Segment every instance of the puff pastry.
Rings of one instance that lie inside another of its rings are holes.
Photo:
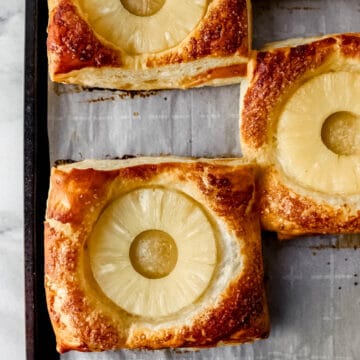
[[[56,335],[58,351],[62,353],[70,350],[97,351],[124,348],[206,347],[229,343],[241,343],[267,337],[269,330],[269,322],[263,282],[263,269],[259,222],[255,204],[254,167],[236,159],[221,159],[215,160],[163,157],[159,158],[138,158],[126,160],[87,161],[59,166],[52,169],[45,225],[45,282],[48,310]],[[167,263],[175,246],[175,261],[167,268]]]
[[[53,81],[96,87],[130,90],[141,90],[175,88],[187,88],[208,85],[223,85],[237,83],[245,76],[251,39],[251,5],[249,0],[201,0],[197,1],[155,0],[149,1],[115,0],[48,0],[49,10],[48,40],[47,44],[50,76]]]
[[[291,40],[272,44],[263,51],[254,52],[248,68],[248,81],[242,86],[241,105],[241,142],[244,155],[250,159],[255,160],[263,169],[263,174],[260,180],[261,218],[264,229],[278,231],[280,238],[289,238],[297,235],[360,232],[360,35],[351,33],[326,36],[321,38]]]

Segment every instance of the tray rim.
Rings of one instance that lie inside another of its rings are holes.
[[[47,0],[26,0],[25,11],[25,44],[24,117],[24,245],[25,275],[25,303],[26,359],[31,360],[45,359],[50,360],[57,360],[61,357],[56,351],[55,337],[51,327],[46,305],[44,284],[43,235],[43,224],[49,180],[50,168],[47,132],[47,87],[48,75],[46,45],[46,30],[48,18]]]

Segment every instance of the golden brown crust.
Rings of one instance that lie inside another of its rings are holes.
[[[50,318],[55,331],[57,343],[57,350],[62,353],[71,349],[75,349],[79,351],[98,351],[115,348],[116,345],[124,341],[124,337],[111,317],[96,311],[91,303],[88,299],[84,290],[78,286],[80,280],[76,273],[81,251],[80,244],[75,242],[67,236],[51,227],[50,223],[45,223],[45,272],[46,276],[45,281],[47,304]],[[70,318],[66,321],[66,317]]]
[[[195,75],[197,76],[189,77],[188,79],[184,79],[183,83],[186,88],[199,86],[206,83],[210,83],[212,81],[217,79],[238,78],[242,78],[246,76],[247,68],[247,64],[242,64],[238,65],[233,65],[229,66],[210,69],[202,73]]]
[[[131,161],[125,166],[107,170],[83,169],[60,167],[52,170],[45,227],[45,283],[49,313],[57,337],[58,351],[63,352],[70,350],[91,351],[125,348],[205,347],[214,346],[220,342],[239,343],[266,337],[269,331],[269,322],[263,283],[263,273],[259,221],[253,201],[255,189],[254,178],[254,166],[223,160],[176,161],[137,164],[132,165]],[[241,248],[241,272],[234,274],[215,304],[211,303],[189,315],[186,322],[180,314],[174,321],[163,322],[156,319],[156,329],[150,320],[144,321],[126,312],[110,301],[101,291],[93,279],[86,260],[85,244],[99,215],[108,203],[123,193],[143,186],[157,186],[170,187],[184,192],[202,204],[216,220],[221,222]]]
[[[344,57],[360,59],[359,45],[360,39],[359,34],[344,34],[326,37],[310,43],[293,47],[279,48],[262,52],[253,52],[248,67],[249,84],[245,96],[243,97],[241,129],[242,145],[250,151],[258,149],[270,142],[273,134],[267,130],[275,127],[273,116],[276,112],[299,85],[314,75],[317,70],[323,66],[328,66],[328,71],[338,67]]]
[[[359,34],[345,34],[339,36],[340,46],[340,50],[341,54],[348,58],[360,59],[360,54],[359,50],[360,46],[360,38]]]
[[[116,51],[107,46],[103,45],[83,19],[79,15],[76,8],[70,0],[61,0],[59,4],[50,14],[47,45],[49,54],[50,67],[51,71],[54,75],[68,72],[86,67],[121,66],[120,54]]]
[[[187,39],[177,48],[172,49],[159,56],[151,56],[147,62],[147,66],[151,67],[193,61],[207,56],[218,57],[224,57],[236,54],[240,56],[247,57],[249,52],[249,39],[248,8],[247,1],[241,0],[223,0],[221,1],[216,1],[210,6],[208,11],[197,27]]]
[[[265,229],[278,232],[280,238],[286,240],[301,235],[325,234],[355,233],[360,231],[360,209],[354,212],[353,206],[344,199],[338,206],[331,205],[326,201],[317,201],[309,194],[308,196],[301,194],[293,189],[284,182],[284,175],[282,175],[274,168],[267,168],[262,175],[260,179],[259,188],[260,208],[262,225]]]
[[[248,68],[248,82],[242,90],[241,119],[240,131],[243,154],[248,158],[255,161],[265,169],[261,183],[261,221],[265,229],[278,232],[281,238],[286,238],[309,234],[347,233],[360,232],[359,199],[355,196],[342,196],[334,194],[325,194],[307,188],[296,183],[296,179],[289,179],[279,163],[277,148],[277,129],[279,117],[284,106],[288,100],[300,86],[310,79],[323,73],[341,71],[355,71],[360,72],[360,34],[338,34],[310,40],[305,39],[303,44],[296,46],[277,47],[282,43],[267,47],[265,51],[253,52]],[[295,43],[295,40],[287,40],[287,44]]]
[[[247,61],[250,48],[250,39],[249,20],[250,5],[248,0],[216,0],[211,3],[205,15],[196,27],[184,40],[174,47],[158,53],[147,53],[140,56],[128,54],[125,50],[116,47],[100,36],[95,33],[83,17],[74,0],[57,0],[51,2],[49,20],[47,45],[48,49],[49,70],[52,80],[89,86],[141,90],[160,88],[184,88],[196,86],[229,84],[238,82],[245,76],[243,67]],[[165,75],[169,72],[173,72],[173,79],[167,79]],[[234,67],[242,65],[241,71],[234,71]],[[223,71],[226,67],[230,67],[230,71]],[[193,62],[194,66],[185,66]]]

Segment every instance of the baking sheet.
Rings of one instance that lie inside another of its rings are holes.
[[[270,339],[253,344],[192,352],[172,351],[124,351],[88,354],[73,352],[60,356],[62,360],[169,359],[225,359],[324,360],[328,359],[355,360],[360,358],[360,262],[359,237],[321,237],[296,240],[280,245],[271,234],[264,234],[264,253],[272,329]],[[117,91],[83,90],[78,87],[49,83],[48,116],[50,156],[52,162],[58,159],[113,158],[128,154],[145,155],[171,154],[189,156],[237,156],[241,154],[238,139],[239,87],[208,88],[183,91],[165,91],[142,93],[131,93]],[[260,47],[266,42],[295,37],[311,36],[337,32],[360,31],[360,0],[324,0],[302,1],[253,1],[254,21],[254,47]]]

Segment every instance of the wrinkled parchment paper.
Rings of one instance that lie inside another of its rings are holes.
[[[270,339],[252,344],[191,352],[175,351],[124,351],[86,354],[71,352],[61,356],[61,360],[176,359],[205,359],[218,360],[227,359],[266,360],[360,360],[360,262],[359,237],[320,237],[294,240],[280,245],[271,234],[264,234],[264,253],[269,303],[272,323]],[[48,118],[51,160],[64,159],[109,158],[131,154],[154,155],[165,154],[201,156],[241,155],[238,138],[239,87],[208,88],[183,91],[164,91],[133,95],[123,92],[84,90],[78,87],[49,83],[49,101]],[[264,43],[294,37],[302,37],[341,32],[360,31],[360,0],[262,1],[253,0],[254,22],[254,47],[259,49]]]

